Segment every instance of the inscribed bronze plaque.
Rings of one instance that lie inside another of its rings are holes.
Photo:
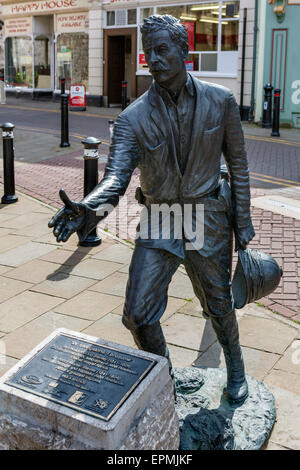
[[[65,406],[108,421],[116,411],[128,397],[155,364],[154,360],[147,359],[96,343],[63,333],[54,338],[40,351],[11,377],[6,384],[29,392]]]

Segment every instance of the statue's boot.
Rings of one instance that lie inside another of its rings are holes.
[[[163,356],[168,359],[170,376],[174,381],[174,375],[168,349],[162,329],[160,324],[161,323],[157,322],[153,324],[141,326],[134,330],[131,330],[134,340],[138,348],[149,352],[155,354]]]
[[[222,347],[224,353],[227,370],[227,386],[226,390],[228,401],[234,404],[241,403],[248,397],[248,385],[245,376],[245,371],[243,358],[239,340],[239,336],[238,323],[236,317],[235,310],[229,314],[223,317],[210,316],[213,328]]]

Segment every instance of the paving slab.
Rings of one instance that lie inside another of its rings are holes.
[[[116,272],[109,276],[105,279],[93,285],[90,289],[91,290],[118,296],[125,297],[125,293],[128,277],[128,275],[120,272]]]
[[[0,304],[0,331],[8,333],[20,327],[46,312],[50,310],[63,301],[63,299],[56,297],[42,294],[36,292],[26,291]]]
[[[19,360],[14,358],[6,355],[0,354],[0,377],[7,371],[15,365],[18,361]]]
[[[17,229],[21,231],[25,228],[29,226],[32,226],[38,224],[43,225],[50,230],[47,226],[49,218],[47,214],[31,212],[23,215],[18,215],[18,217],[13,218],[6,220],[7,221],[1,223],[1,227],[6,228]]]
[[[118,270],[122,265],[119,263],[112,262],[95,259],[85,259],[80,264],[70,267],[61,266],[61,271],[72,272],[73,275],[80,276],[92,279],[98,280],[102,280],[106,278],[111,274]]]
[[[300,428],[299,424],[300,420],[300,396],[274,384],[273,381],[276,382],[276,380],[273,376],[269,382],[268,377],[264,382],[265,384],[274,395],[276,407],[276,422],[270,436],[270,440],[275,444],[294,450],[300,450]]]
[[[185,314],[176,313],[162,324],[162,326],[167,342],[176,346],[180,346],[185,348],[192,349],[199,351],[205,351],[212,344],[216,341],[216,336],[211,326],[210,321],[202,318],[193,317]]]
[[[98,320],[118,306],[123,304],[123,299],[120,297],[87,290],[60,305],[55,308],[55,311],[63,314],[94,321]]]
[[[11,230],[6,228],[0,228],[0,238],[5,236],[9,234],[10,232],[11,234]]]
[[[196,296],[192,300],[185,302],[185,304],[178,310],[182,313],[186,313],[184,314],[191,315],[201,317],[202,317],[202,314],[203,310],[199,300]]]
[[[4,253],[0,253],[0,264],[2,264],[10,266],[15,267],[19,266],[40,256],[54,249],[52,246],[45,244],[35,243],[27,239],[27,243],[12,249],[8,250]]]
[[[69,299],[81,292],[92,286],[96,282],[95,280],[77,276],[73,276],[69,274],[63,273],[57,273],[46,280],[37,285],[32,288],[32,291],[42,293],[51,296],[61,297],[65,299]]]
[[[273,369],[267,376],[265,379],[265,384],[271,384],[282,389],[290,392],[300,397],[300,376],[296,374],[280,370]],[[299,431],[300,433],[300,426]],[[300,424],[300,419],[299,422]]]
[[[250,316],[244,316],[239,322],[240,342],[242,346],[253,347],[253,348],[278,354],[282,354],[288,347],[297,334],[297,330],[274,319],[261,318],[248,315]]]
[[[199,354],[199,352],[194,350],[188,349],[181,347],[175,346],[172,344],[168,344],[169,354],[170,352],[170,357],[173,367],[188,367],[192,366],[194,362],[197,358]]]
[[[17,235],[9,234],[4,237],[1,238],[0,249],[0,255],[5,256],[7,251],[15,248],[19,246],[23,245],[28,242],[28,238],[20,235]],[[0,262],[0,264],[4,264],[2,263]]]
[[[287,372],[294,374],[300,375],[300,339],[295,339],[278,362],[275,364],[274,369],[278,369],[282,371]],[[300,388],[299,391],[300,394]]]
[[[32,287],[32,286],[33,285],[28,282],[22,282],[24,281],[10,279],[6,277],[0,276],[0,303]]]
[[[121,244],[116,244],[114,245],[109,247],[101,251],[94,255],[93,254],[93,258],[104,260],[111,261],[124,264],[130,262],[133,253],[133,249],[132,249]]]
[[[177,271],[174,275],[172,279],[172,282],[169,287],[168,293],[170,296],[185,299],[190,299],[194,298],[195,295],[191,282],[188,277],[184,274]]]
[[[97,337],[115,342],[120,344],[137,348],[130,332],[122,323],[121,318],[119,315],[112,314],[110,313],[94,323],[83,331],[84,333],[92,335]]]
[[[268,441],[265,446],[263,446],[262,450],[291,450],[287,448],[277,444],[271,441]]]
[[[8,334],[2,338],[6,346],[6,352],[9,356],[20,359],[24,357],[27,354],[51,333],[59,328],[65,328],[76,331],[80,331],[88,327],[92,322],[83,319],[62,315],[53,311],[49,311],[21,327]]]
[[[57,265],[53,263],[41,260],[42,259],[35,259],[16,268],[11,269],[5,273],[5,277],[29,282],[33,284],[41,283],[43,281],[49,276],[54,274],[57,270]]]
[[[49,217],[47,217],[47,222],[45,223],[39,223],[34,225],[30,225],[26,227],[17,229],[11,229],[11,233],[20,234],[21,234],[28,237],[35,238],[43,235],[49,233],[50,230],[47,224],[48,224]]]
[[[40,257],[41,260],[66,266],[74,266],[83,260],[89,257],[89,253],[82,252],[77,250],[73,251],[63,249],[62,245],[54,250]]]
[[[263,380],[264,378],[271,370],[278,361],[281,356],[277,354],[266,352],[251,348],[246,347],[242,347],[243,354],[245,365],[246,373],[254,377],[259,380]],[[193,364],[196,367],[220,367],[225,368],[226,366],[223,352],[218,342],[216,342],[205,352],[198,357]]]
[[[84,247],[78,245],[78,239],[77,235],[73,234],[67,242],[57,242],[52,232],[50,232],[45,235],[35,238],[34,241],[40,243],[45,244],[49,244],[65,250],[69,250],[74,251],[85,253],[91,255],[95,254],[102,250],[102,244],[96,247]]]

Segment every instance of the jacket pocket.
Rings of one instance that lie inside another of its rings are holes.
[[[219,125],[209,129],[205,129],[203,132],[205,136],[206,135],[213,134],[213,133],[218,131],[221,127],[221,124]]]

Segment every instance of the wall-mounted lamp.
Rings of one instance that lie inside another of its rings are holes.
[[[282,2],[281,5],[276,5],[273,10],[277,17],[277,21],[280,23],[283,22],[285,15],[286,10],[285,9],[285,0],[279,0]],[[268,3],[271,4],[275,4],[276,0],[268,0]]]

